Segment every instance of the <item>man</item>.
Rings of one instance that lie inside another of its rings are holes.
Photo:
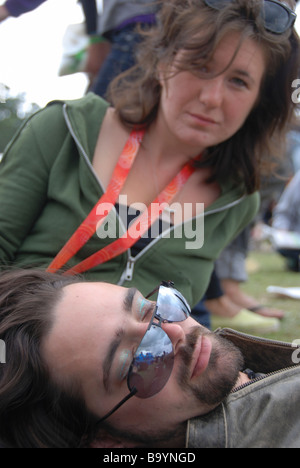
[[[297,364],[299,350],[288,345],[238,334],[230,330],[211,333],[192,319],[186,301],[170,282],[162,284],[159,288],[156,302],[144,297],[136,290],[103,283],[86,283],[76,278],[31,270],[6,272],[0,275],[0,337],[6,344],[7,362],[0,366],[0,445],[23,447],[70,447],[85,444],[97,447],[219,447],[293,447],[300,446],[300,368]]]

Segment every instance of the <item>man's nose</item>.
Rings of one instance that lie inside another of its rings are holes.
[[[180,323],[181,322],[177,322],[175,323],[163,323],[161,324],[162,328],[167,334],[171,341],[174,349],[174,354],[176,355],[181,345],[185,344],[185,332],[183,328]]]

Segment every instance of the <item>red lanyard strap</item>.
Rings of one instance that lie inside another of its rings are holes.
[[[58,253],[47,269],[48,271],[55,272],[61,268],[80,250],[96,231],[96,227],[102,223],[117,201],[121,189],[125,182],[137,154],[144,135],[144,131],[133,131],[130,135],[125,145],[114,171],[106,192],[104,193],[86,218]],[[100,203],[105,203],[111,208],[101,215],[97,214],[97,209]]]
[[[134,245],[143,235],[160,215],[177,192],[191,175],[193,171],[189,162],[173,180],[168,186],[140,216],[130,226],[126,233],[121,237],[89,257],[66,272],[66,274],[72,274],[81,273],[98,265],[104,263],[113,258],[119,255]],[[139,224],[139,229],[136,228]],[[174,187],[176,188],[174,192]]]
[[[67,263],[93,235],[107,216],[116,202],[138,152],[145,131],[133,131],[130,136],[125,146],[114,171],[106,192],[99,200],[86,218],[63,247],[48,267],[47,271],[55,272]],[[65,272],[65,274],[71,274],[82,273],[119,255],[130,248],[149,228],[160,215],[168,203],[173,199],[175,195],[183,186],[194,171],[194,167],[188,162],[171,182],[158,196],[150,206],[131,225],[124,235],[107,246],[96,252],[72,268]],[[97,209],[100,203],[107,203],[108,209],[101,215],[97,214]],[[137,229],[138,223],[140,227],[137,235]]]

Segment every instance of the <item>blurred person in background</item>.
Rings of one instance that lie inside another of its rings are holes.
[[[10,17],[18,17],[23,14],[31,11],[35,9],[47,0],[6,0],[3,5],[0,5],[0,22]]]
[[[273,220],[272,227],[278,230],[293,234],[294,233],[298,234],[300,240],[300,170],[294,176],[285,189],[278,203],[274,209]],[[294,248],[281,248],[277,251],[286,259],[287,268],[292,271],[299,272],[300,270],[300,247],[296,247]]]
[[[102,12],[98,12],[97,4],[96,0],[80,0],[83,8],[86,20],[87,32],[90,38],[90,42],[85,70],[88,74],[90,78],[90,83],[89,90],[94,92],[100,96],[107,98],[107,90],[110,83],[116,76],[134,65],[136,60],[135,58],[136,48],[141,40],[140,30],[146,30],[150,27],[155,24],[156,20],[155,14],[157,10],[157,6],[155,1],[151,0],[126,1],[122,0],[103,0]]]

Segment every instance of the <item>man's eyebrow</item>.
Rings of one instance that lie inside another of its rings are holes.
[[[133,300],[135,295],[138,291],[136,288],[129,288],[124,298],[123,305],[125,312],[130,313],[131,313],[132,309]]]
[[[111,367],[116,353],[122,341],[123,337],[125,333],[124,329],[120,328],[116,332],[114,337],[109,346],[105,357],[103,363],[103,383],[104,387],[107,392],[109,391],[109,382]],[[127,313],[132,313],[132,308],[133,302],[135,295],[138,291],[136,288],[129,288],[124,298],[123,303],[123,310]]]

